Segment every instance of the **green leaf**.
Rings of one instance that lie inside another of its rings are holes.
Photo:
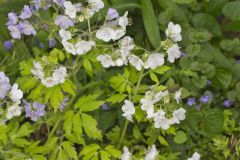
[[[126,97],[128,95],[124,94],[115,94],[106,99],[106,102],[109,102],[113,104],[122,102]]]
[[[64,116],[63,131],[66,133],[64,134],[70,135],[71,134],[74,121],[73,122],[74,118],[74,112],[72,111],[67,111]]]
[[[76,87],[72,82],[71,80],[67,79],[64,83],[60,84],[61,88],[67,93],[72,94],[70,95],[75,96],[75,93]]]
[[[164,65],[159,67],[158,67],[154,70],[152,71],[158,74],[163,74],[172,68],[169,66]]]
[[[158,85],[159,83],[159,82],[158,78],[156,74],[152,72],[150,72],[150,76],[151,80],[157,83]]]
[[[220,87],[226,89],[230,86],[232,78],[232,73],[231,73],[225,69],[219,68],[216,69],[216,74],[213,78],[212,80],[213,82],[212,84],[217,87]]]
[[[97,144],[91,144],[89,145],[82,148],[84,149],[81,150],[79,155],[82,156],[88,155],[89,154],[93,154],[97,152],[100,148],[101,147]]]
[[[120,152],[122,151],[120,151],[113,146],[110,145],[106,147],[105,150],[110,154],[111,154],[112,157],[117,158],[121,158],[122,153]]]
[[[104,160],[110,160],[110,154],[107,152],[103,150],[101,152],[100,150],[101,159]]]
[[[171,0],[174,2],[180,4],[190,4],[194,2],[194,0]]]
[[[214,17],[208,14],[204,13],[198,13],[194,15],[192,19],[193,24],[195,28],[205,28],[209,30],[207,31],[209,31],[215,36],[221,36],[221,31],[220,27],[218,23]]]
[[[85,57],[84,59],[83,66],[88,75],[92,77],[93,75],[92,65],[91,64],[89,60]]]
[[[89,96],[84,96],[80,98],[76,104],[74,106],[75,108],[79,108],[81,112],[87,112],[92,111],[98,109],[103,103],[104,105],[104,101],[96,101],[96,98],[99,96],[95,95],[87,95]]]
[[[142,9],[142,13],[143,19],[144,24],[147,35],[148,38],[153,47],[156,49],[160,46],[160,41],[161,41],[159,28],[157,19],[154,12],[153,6],[151,0],[140,0]]]
[[[102,139],[102,135],[100,130],[97,127],[97,123],[95,119],[89,115],[84,113],[81,113],[82,120],[84,131],[85,129],[86,134],[90,137],[96,139],[100,139],[98,140]]]
[[[187,121],[189,125],[195,132],[210,138],[214,136],[219,133],[222,129],[223,125],[223,114],[221,110],[215,109],[210,109],[204,112],[200,112],[194,109],[195,110],[191,110],[188,112]]]
[[[227,2],[229,3],[225,4],[222,10],[222,12],[225,16],[234,21],[239,21],[240,19],[240,9],[239,11],[240,6],[240,2],[238,1],[233,1],[231,2]]]
[[[73,143],[66,141],[62,143],[62,146],[68,157],[74,159],[74,160],[78,160],[77,152],[76,151]]]
[[[174,138],[174,142],[177,144],[182,144],[187,141],[187,137],[185,133],[182,131],[178,131],[177,130],[176,135]]]

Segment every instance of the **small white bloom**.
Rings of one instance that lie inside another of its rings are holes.
[[[131,154],[126,146],[123,147],[123,152],[121,160],[131,160]]]
[[[158,153],[155,145],[152,145],[151,149],[149,149],[145,157],[145,160],[156,160],[156,159],[158,155]]]
[[[150,55],[149,56],[146,62],[144,67],[147,69],[149,68],[153,69],[157,69],[156,68],[163,65],[164,63],[164,55],[159,53],[155,53]]]
[[[65,14],[69,16],[69,17],[73,19],[74,18],[76,17],[77,10],[76,6],[71,3],[71,1],[65,1],[64,4],[65,10]]]
[[[182,37],[180,33],[181,33],[181,26],[178,24],[174,25],[174,24],[173,22],[169,22],[168,27],[166,30],[166,35],[170,38],[175,42],[181,41],[182,39]]]
[[[143,98],[140,100],[141,106],[141,108],[142,110],[147,112],[147,118],[152,118],[154,115],[154,104],[152,100],[151,99]]]
[[[178,104],[179,104],[180,100],[181,100],[182,88],[178,90],[175,94],[175,99]]]
[[[196,152],[195,152],[190,159],[189,157],[188,160],[200,160],[200,154]]]
[[[101,55],[97,56],[97,60],[100,61],[103,67],[108,68],[111,66],[114,66],[115,64],[113,61],[111,56],[106,54],[105,55]]]
[[[176,59],[180,58],[181,54],[181,53],[179,49],[181,48],[177,46],[179,45],[175,44],[171,46],[167,51],[168,56],[168,60],[170,63],[174,63],[175,59]]]
[[[16,103],[19,104],[22,102],[19,100],[21,100],[23,96],[23,92],[19,89],[18,88],[18,84],[15,83],[12,87],[10,93],[9,92],[11,100]]]
[[[95,42],[93,41],[88,41],[82,40],[84,41],[78,42],[75,44],[76,51],[76,54],[81,55],[82,55],[90,51],[93,46],[95,46]]]
[[[161,91],[155,94],[154,98],[153,99],[154,104],[155,103],[159,101],[164,97],[168,95],[169,95],[169,91],[167,90],[165,91]]]
[[[126,29],[121,28],[117,28],[119,29],[114,30],[114,36],[113,34],[114,38],[113,36],[112,40],[115,41],[123,37],[126,33]]]
[[[134,46],[134,42],[132,38],[128,36],[125,36],[124,38],[120,40],[120,50],[121,54],[128,55],[130,51],[134,49],[135,45]]]
[[[172,123],[170,119],[169,121],[169,119],[165,117],[165,112],[163,110],[159,110],[156,114],[155,112],[154,119],[154,127],[157,128],[161,128],[164,130],[170,129],[169,128]]]
[[[132,121],[133,121],[132,118],[132,114],[133,116],[135,112],[135,108],[134,105],[131,101],[127,100],[125,100],[124,103],[125,103],[122,107],[122,111],[124,112],[123,116],[126,117],[127,120]]]
[[[52,77],[56,83],[64,83],[65,81],[65,79],[67,75],[67,69],[65,67],[61,67],[57,69],[53,72]]]
[[[47,87],[49,88],[54,86],[57,85],[58,82],[57,81],[52,78],[54,77],[49,77],[47,78],[41,79],[41,83]]]
[[[125,64],[125,59],[124,59],[121,57],[115,60],[115,65],[117,66],[121,66]]]
[[[67,42],[63,42],[63,45],[66,51],[74,55],[76,55],[76,50],[74,44]]]
[[[175,123],[179,124],[180,122],[181,121],[185,119],[185,116],[186,110],[182,108],[180,108],[176,110],[173,112],[173,119],[174,123]]]
[[[130,64],[135,67],[138,71],[142,71],[141,70],[144,64],[142,60],[138,57],[134,55],[130,55],[128,58]]]
[[[62,42],[66,42],[68,40],[72,38],[72,36],[70,32],[63,29],[62,28],[59,32],[60,37],[62,38]]]
[[[120,17],[118,21],[118,25],[120,26],[124,29],[126,29],[126,27],[128,24],[129,23],[128,19],[127,15],[128,17],[128,12],[125,12],[123,16]]]
[[[116,37],[115,32],[112,28],[108,27],[104,27],[102,28],[98,30],[97,29],[96,35],[97,39],[102,40],[105,42],[108,42]]]
[[[40,79],[44,77],[44,74],[43,69],[40,63],[35,61],[33,63],[34,68],[32,70],[31,68],[31,73],[38,78],[40,78]]]
[[[102,0],[89,0],[86,2],[88,2],[90,6],[92,11],[95,12],[97,12],[104,7],[104,4]]]
[[[16,103],[15,105],[11,106],[7,109],[7,113],[6,118],[9,119],[10,119],[16,116],[20,116],[21,115],[21,111],[22,107],[21,109]]]

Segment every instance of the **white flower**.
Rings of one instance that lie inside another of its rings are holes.
[[[157,128],[162,128],[163,130],[167,130],[170,126],[172,123],[172,121],[165,117],[165,112],[163,110],[159,110],[156,114],[155,112],[154,119],[154,127]]]
[[[10,93],[9,94],[12,101],[18,104],[22,103],[21,102],[20,100],[21,100],[23,96],[23,92],[19,89],[18,88],[18,84],[15,83],[12,87]]]
[[[97,39],[102,40],[105,42],[108,42],[116,37],[115,32],[112,28],[108,27],[104,27],[102,28],[98,30],[97,29],[96,35]]]
[[[64,4],[65,10],[65,14],[69,16],[69,17],[73,19],[74,18],[76,17],[77,10],[76,6],[71,3],[71,1],[65,1]]]
[[[128,58],[130,64],[134,66],[138,71],[142,71],[141,70],[144,64],[142,60],[138,57],[134,55],[130,55]]]
[[[132,38],[128,36],[125,36],[124,38],[120,40],[120,50],[121,54],[128,55],[130,51],[134,49],[135,45],[134,46],[134,42]]]
[[[157,69],[156,68],[163,65],[164,63],[164,55],[159,53],[155,53],[150,55],[149,56],[146,62],[144,67],[147,69],[149,68],[153,69]]]
[[[4,72],[0,72],[0,99],[4,99],[11,87],[10,82],[9,84],[9,79],[5,74]]]
[[[10,119],[16,116],[20,116],[21,114],[21,109],[23,108],[21,108],[16,104],[12,106],[7,109],[7,113],[6,118],[9,119]]]
[[[185,119],[185,116],[186,110],[182,108],[178,108],[180,109],[174,111],[173,114],[173,119],[174,123],[175,123],[179,124],[180,122],[181,121]]]
[[[174,63],[175,59],[176,59],[180,58],[181,54],[181,53],[179,49],[181,48],[177,46],[179,45],[175,44],[171,46],[167,51],[168,56],[168,60],[170,63]]]
[[[155,145],[152,145],[151,149],[149,149],[145,157],[145,160],[156,160],[156,158],[158,155],[158,153]]]
[[[66,51],[74,55],[76,55],[76,52],[75,45],[71,43],[67,42],[63,42],[63,45]]]
[[[189,157],[188,160],[200,160],[200,154],[196,152],[195,152],[190,159]]]
[[[61,67],[59,68],[54,71],[52,75],[52,80],[53,78],[55,82],[56,80],[56,83],[64,83],[65,81],[65,79],[67,75],[67,69],[65,67]]]
[[[122,27],[124,29],[126,29],[126,27],[128,24],[129,23],[128,19],[127,15],[128,17],[128,12],[125,12],[123,16],[121,16],[118,20],[118,25]]]
[[[168,95],[169,95],[169,91],[167,90],[165,91],[161,91],[155,94],[154,98],[153,99],[154,104],[155,103],[159,101],[164,97]]]
[[[62,42],[66,42],[68,40],[72,38],[72,36],[70,32],[63,29],[62,28],[59,32],[60,37],[62,38]]]
[[[152,118],[154,115],[154,104],[152,100],[151,99],[143,98],[140,100],[141,106],[141,108],[142,110],[147,112],[147,118]]]
[[[89,0],[86,2],[88,2],[90,6],[92,11],[95,12],[97,12],[104,7],[104,4],[102,0]]]
[[[41,83],[47,87],[49,88],[54,86],[57,85],[58,82],[57,81],[52,78],[54,77],[49,77],[47,78],[41,79]]]
[[[111,66],[114,66],[115,64],[113,61],[111,56],[106,54],[102,55],[97,56],[97,60],[100,61],[103,67],[108,68]]]
[[[123,152],[121,160],[131,160],[131,156],[132,156],[127,147],[125,145],[123,148]]]
[[[181,99],[182,88],[178,90],[175,94],[175,99],[178,104],[179,104],[179,103]]]
[[[126,33],[126,29],[120,28],[115,30],[114,31],[114,37],[111,39],[115,41],[119,39],[125,35]]]
[[[40,78],[40,79],[44,77],[44,74],[43,69],[40,63],[35,61],[33,63],[34,69],[31,69],[31,73],[38,78]]]
[[[88,41],[82,40],[84,41],[78,42],[75,44],[76,51],[76,54],[81,55],[82,55],[90,51],[93,46],[95,46],[95,42],[93,41]]]
[[[182,39],[182,37],[180,33],[181,33],[181,26],[177,24],[175,26],[173,22],[169,22],[168,27],[166,30],[166,35],[170,38],[175,42],[181,41]]]
[[[132,121],[132,116],[135,112],[135,108],[133,103],[131,101],[127,100],[125,100],[124,103],[125,103],[122,107],[122,111],[124,112],[123,116],[126,117],[127,120]]]

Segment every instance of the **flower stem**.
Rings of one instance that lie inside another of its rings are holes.
[[[126,118],[124,126],[120,139],[119,143],[117,147],[117,148],[121,148],[120,147],[123,141],[128,127],[129,122]],[[141,83],[141,81],[144,76],[143,77],[144,69],[142,69],[140,73],[138,81],[136,87],[134,88],[134,92],[132,97],[136,96],[140,85]]]

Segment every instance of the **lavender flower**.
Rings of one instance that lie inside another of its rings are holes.
[[[207,95],[203,95],[202,97],[201,95],[200,101],[205,104],[209,102],[211,98],[211,96]]]
[[[237,62],[235,63],[240,64],[240,60],[239,59],[235,61]]]
[[[229,108],[230,107],[234,104],[233,103],[231,100],[227,99],[225,100],[224,101],[224,106]]]
[[[38,10],[41,8],[44,8],[42,9],[47,10],[50,6],[51,8],[51,1],[49,0],[34,0],[34,5],[37,11]]]
[[[19,26],[17,25],[10,25],[8,26],[8,30],[9,30],[12,37],[12,38],[16,39],[20,39],[21,38],[21,34],[19,28]]]
[[[208,86],[211,85],[212,81],[211,80],[207,80],[207,84]]]
[[[190,107],[194,105],[195,103],[195,98],[193,97],[190,98],[189,97],[187,103],[189,107],[190,105]]]
[[[107,16],[109,20],[116,19],[114,18],[119,18],[119,14],[116,9],[110,8],[108,10]]]
[[[9,78],[6,76],[4,72],[0,72],[0,99],[4,99],[9,90],[10,90],[11,86],[9,82]]]
[[[56,45],[56,40],[54,38],[50,38],[52,39],[49,39],[49,47],[52,48]]]
[[[27,21],[22,21],[24,22],[20,22],[19,25],[19,31],[24,34],[27,35],[36,35],[36,31],[31,24]]]
[[[107,104],[105,102],[102,106],[102,109],[106,111],[107,110],[109,110],[109,108]]]
[[[28,5],[24,5],[23,11],[21,13],[19,17],[24,20],[25,19],[27,19],[31,17],[32,16],[32,12],[29,6]]]
[[[74,4],[75,8],[76,6],[77,12],[80,12],[82,10],[82,6],[81,3]]]
[[[201,108],[201,106],[199,105],[197,105],[196,108],[199,112]]]
[[[8,40],[9,41],[5,41],[4,44],[4,48],[7,50],[11,50],[11,49],[13,45],[12,41]]]
[[[74,26],[74,22],[66,16],[62,15],[61,15],[57,16],[57,18],[55,20],[55,24],[59,26],[63,29],[66,29],[70,27],[70,26]]]
[[[29,103],[25,101],[24,100],[25,106],[26,117],[31,119],[32,121],[36,121],[42,116],[45,114],[45,105],[41,104],[37,102],[35,102],[32,104]]]
[[[65,1],[66,0],[54,0],[52,1],[58,5],[58,6],[62,7]]]
[[[59,107],[59,108],[62,113],[64,109],[68,103],[69,99],[70,98],[64,98],[64,99],[61,103]]]
[[[16,13],[15,12],[12,12],[8,13],[8,20],[7,25],[13,25],[17,24],[18,20],[18,17]]]

